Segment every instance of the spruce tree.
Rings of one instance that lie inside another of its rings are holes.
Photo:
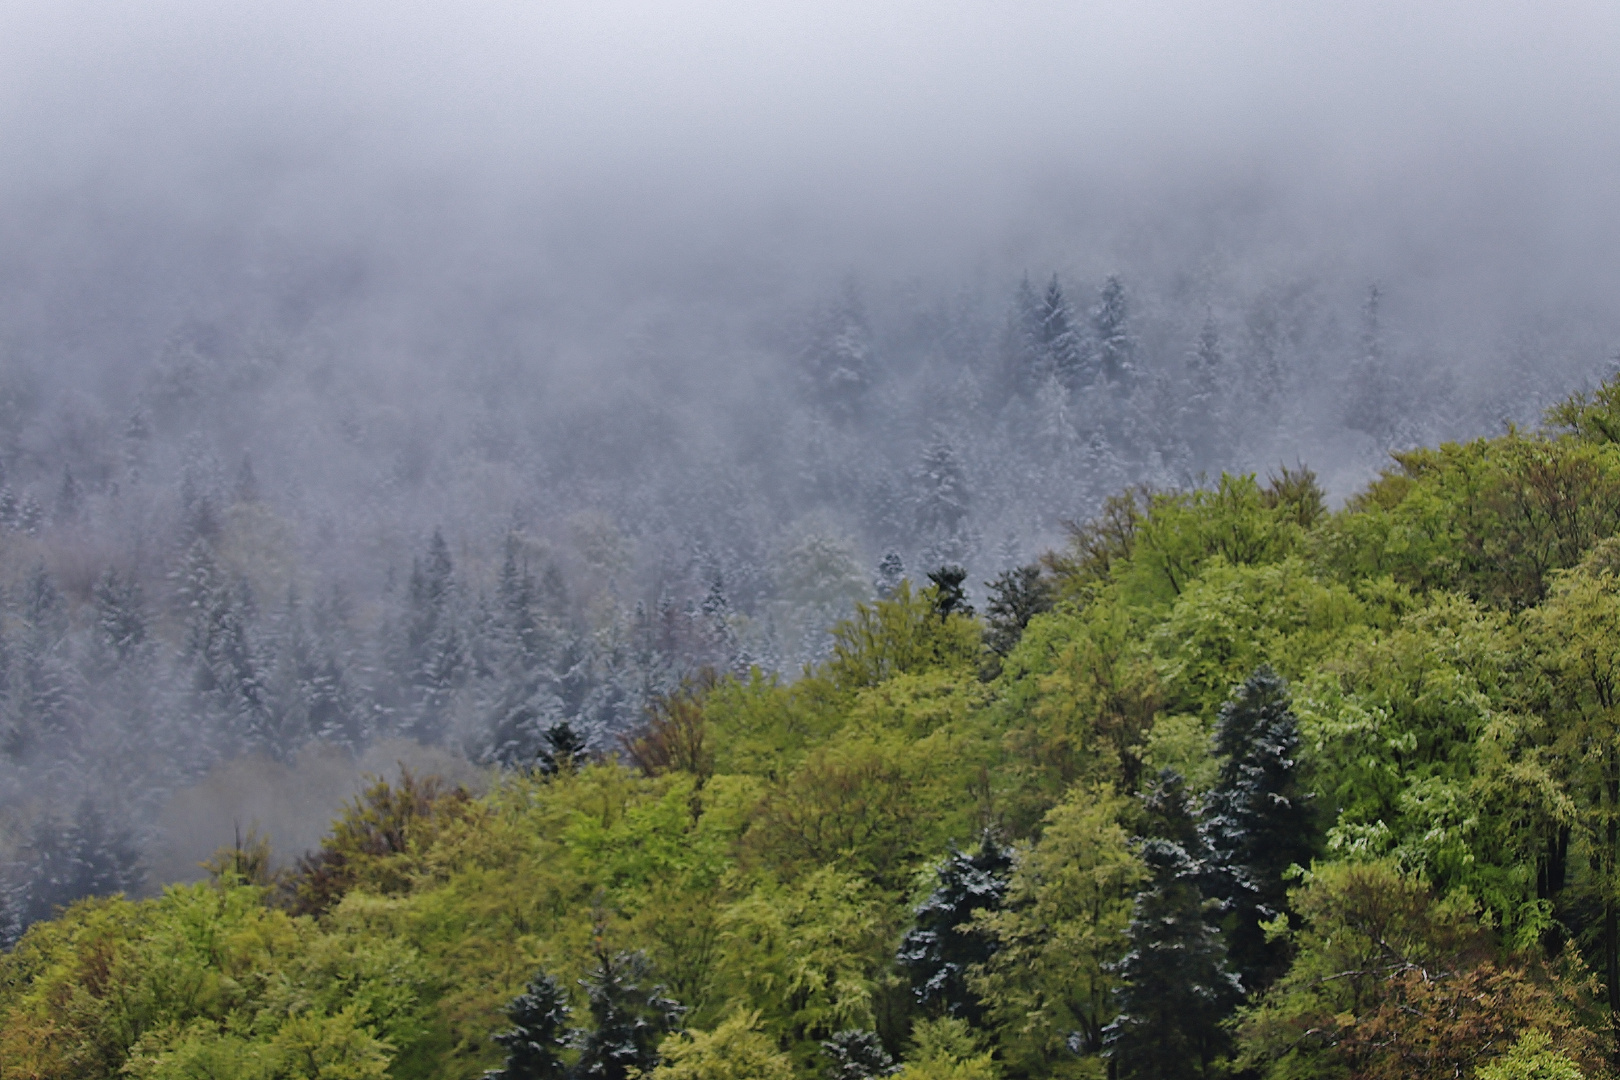
[[[1067,386],[1074,387],[1080,385],[1082,374],[1082,351],[1079,337],[1074,328],[1068,303],[1054,274],[1041,300],[1038,311],[1038,338],[1040,350],[1040,369],[1035,374],[1034,385],[1038,385],[1049,376],[1054,376]]]
[[[11,937],[0,942],[6,948],[32,923],[53,917],[55,910],[87,896],[104,896],[133,890],[144,879],[133,833],[117,827],[89,800],[82,801],[69,821],[62,822],[48,815],[36,823],[13,875],[14,882],[5,898],[4,932]]]
[[[596,966],[581,981],[587,994],[594,1027],[578,1036],[580,1055],[573,1074],[579,1080],[626,1080],[633,1075],[649,1073],[658,1063],[657,1048],[664,1036],[678,1029],[684,1010],[680,1004],[664,995],[662,986],[645,987],[651,977],[650,963],[642,952],[626,952],[610,955],[598,946]]]
[[[967,601],[963,586],[967,575],[964,568],[954,565],[945,565],[927,574],[933,589],[933,603],[935,612],[942,620],[954,613],[971,617],[975,611]]]
[[[955,449],[943,435],[938,435],[926,449],[915,472],[917,525],[922,535],[930,537],[948,536],[955,533],[966,517],[970,500],[963,468]]]
[[[880,599],[891,599],[906,576],[904,562],[900,554],[892,550],[887,552],[879,562],[874,583],[876,591]]]
[[[562,1055],[573,1045],[576,1034],[569,1026],[570,1012],[567,995],[556,980],[542,971],[536,973],[527,985],[525,992],[508,1003],[504,1011],[514,1027],[493,1037],[507,1052],[502,1068],[484,1073],[485,1080],[567,1080],[570,1073]]]
[[[1127,300],[1123,284],[1118,276],[1112,274],[1106,280],[1101,292],[1098,306],[1093,317],[1093,327],[1096,338],[1101,378],[1109,384],[1129,384],[1134,375],[1134,343],[1130,334]]]
[[[1197,885],[1198,865],[1175,841],[1155,838],[1142,841],[1139,854],[1150,875],[1150,885],[1136,896],[1127,933],[1128,951],[1115,968],[1124,983],[1118,994],[1119,1014],[1104,1031],[1104,1047],[1119,1080],[1168,1080],[1208,1076],[1227,1045],[1221,1023],[1242,998],[1241,982],[1227,969],[1221,935],[1204,919],[1205,901]]]
[[[1139,855],[1150,873],[1148,886],[1137,894],[1127,932],[1128,953],[1113,968],[1123,983],[1116,992],[1119,1014],[1103,1033],[1104,1053],[1113,1061],[1113,1075],[1123,1078],[1202,1077],[1225,1046],[1220,1023],[1242,997],[1242,987],[1225,962],[1225,943],[1207,918],[1213,906],[1200,889],[1206,856],[1195,806],[1181,774],[1165,767],[1141,796]]]
[[[1226,930],[1231,959],[1249,991],[1261,990],[1286,968],[1288,957],[1284,941],[1268,942],[1261,925],[1287,910],[1287,883],[1283,876],[1291,865],[1308,865],[1313,852],[1312,813],[1308,796],[1300,781],[1297,756],[1300,736],[1285,682],[1265,665],[1250,676],[1220,710],[1213,748],[1220,762],[1217,781],[1205,798],[1199,830],[1208,853],[1205,890],[1220,901],[1220,921]]]
[[[874,1031],[851,1029],[837,1033],[820,1044],[829,1064],[824,1074],[827,1080],[871,1080],[875,1078],[891,1076],[901,1071],[883,1046],[878,1035]]]
[[[983,1019],[983,1006],[967,985],[968,968],[988,960],[996,948],[993,937],[973,925],[974,912],[998,910],[1003,899],[1013,865],[1012,850],[998,843],[992,831],[986,830],[976,851],[964,852],[954,848],[936,870],[936,888],[915,911],[915,926],[903,938],[896,960],[909,975],[916,1001],[925,1008],[980,1024]]]
[[[1052,604],[1051,585],[1042,578],[1039,565],[1032,564],[1006,570],[993,581],[985,583],[990,592],[986,610],[986,645],[999,656],[1007,656],[1020,639],[1031,618],[1035,615],[1051,610]]]

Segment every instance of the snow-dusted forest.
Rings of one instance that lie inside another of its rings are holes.
[[[1312,491],[1285,554],[1357,587],[1450,588],[1518,613],[1597,542],[1593,533],[1537,563],[1533,599],[1476,596],[1461,554],[1445,579],[1339,561],[1317,512],[1371,513],[1381,474],[1434,478],[1391,454],[1536,430],[1551,409],[1620,371],[1620,221],[1612,202],[1620,116],[1606,79],[1620,27],[1595,7],[1553,20],[1517,10],[1310,12],[1262,2],[1225,13],[1186,3],[993,11],[968,5],[838,4],[770,15],[744,4],[475,5],[465,13],[266,2],[223,13],[179,0],[82,23],[33,5],[1,3],[0,242],[0,945],[74,899],[221,876],[202,860],[270,838],[266,882],[321,846],[332,816],[374,775],[436,775],[476,796],[586,762],[668,776],[636,756],[683,701],[835,684],[853,630],[927,595],[942,623],[984,612],[984,640],[950,661],[1009,732],[1018,672],[996,679],[1034,610],[1060,595],[1068,619],[1097,604],[1100,536],[1183,504],[1204,513],[1236,491],[1275,516]],[[1120,798],[1144,793],[1185,717],[1156,697],[1168,743],[1121,746]],[[1034,843],[1058,795],[1047,792],[974,819]],[[1139,645],[1182,593],[1174,573],[1166,597],[1120,600]],[[1435,538],[1416,526],[1387,543],[1396,562]],[[911,1014],[867,1018],[895,1050]],[[734,773],[790,783],[751,759]],[[1209,731],[1226,688],[1200,704]],[[882,879],[891,908],[911,884]]]

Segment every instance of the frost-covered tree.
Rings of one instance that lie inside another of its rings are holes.
[[[580,1053],[573,1075],[580,1080],[624,1080],[650,1072],[658,1062],[658,1045],[665,1035],[678,1030],[685,1008],[664,994],[662,986],[649,986],[652,968],[643,952],[623,952],[611,955],[599,947],[596,964],[581,981],[586,991],[593,1027],[577,1036]]]
[[[538,971],[527,985],[523,993],[508,1003],[504,1011],[513,1027],[494,1036],[494,1041],[506,1049],[506,1058],[501,1068],[485,1072],[485,1080],[566,1080],[571,1074],[563,1056],[572,1047],[576,1033],[569,1025],[571,1014],[567,994],[554,978]]]
[[[877,1033],[867,1030],[850,1029],[836,1033],[830,1038],[821,1042],[822,1051],[828,1062],[824,1075],[827,1080],[872,1080],[893,1075],[901,1071],[884,1047]]]
[[[828,305],[812,319],[798,357],[800,375],[810,400],[835,421],[848,424],[862,414],[873,381],[871,336],[862,302],[854,286],[848,284],[837,301]]]
[[[1102,288],[1098,305],[1093,314],[1092,325],[1095,337],[1098,361],[1098,376],[1107,384],[1129,386],[1135,375],[1135,345],[1131,334],[1127,299],[1123,283],[1117,275],[1109,275]]]
[[[917,527],[922,536],[950,535],[957,531],[968,514],[970,501],[965,475],[956,449],[945,437],[937,436],[926,448],[914,473]]]
[[[1261,990],[1286,968],[1289,956],[1283,940],[1268,941],[1261,924],[1275,919],[1287,909],[1286,871],[1293,865],[1308,866],[1313,852],[1312,812],[1309,797],[1299,777],[1299,729],[1284,681],[1268,667],[1260,667],[1219,710],[1214,749],[1220,763],[1217,781],[1205,798],[1199,827],[1208,856],[1205,891],[1220,902],[1219,920],[1225,932],[1231,962],[1249,991]]]
[[[1013,864],[1013,850],[1000,844],[992,832],[986,830],[976,850],[969,852],[953,849],[935,871],[936,888],[914,912],[915,925],[903,938],[896,959],[909,977],[915,999],[925,1009],[979,1023],[983,1020],[983,1006],[968,985],[969,968],[987,960],[995,950],[994,936],[973,924],[975,912],[997,910],[1005,895]]]
[[[1041,350],[1041,370],[1037,373],[1040,380],[1053,375],[1066,385],[1076,385],[1082,377],[1083,356],[1080,338],[1074,326],[1070,307],[1054,274],[1041,300],[1039,311],[1039,342]]]
[[[4,899],[4,919],[0,919],[0,946],[9,946],[31,923],[52,917],[56,909],[84,897],[110,895],[135,889],[143,878],[133,831],[115,826],[95,804],[88,799],[81,802],[70,819],[62,822],[48,815],[36,822],[21,856],[6,876],[11,880]]]

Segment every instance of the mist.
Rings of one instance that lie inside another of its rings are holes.
[[[304,792],[327,814],[401,738],[481,770],[531,764],[558,723],[610,754],[647,702],[705,666],[791,678],[828,648],[827,626],[905,575],[960,562],[972,588],[1041,554],[1125,485],[1192,486],[1232,472],[1310,465],[1335,500],[1351,495],[1403,447],[1494,434],[1612,372],[1620,336],[1618,12],[1603,4],[1364,4],[1328,11],[1281,3],[984,4],[478,3],[450,10],[427,4],[6,4],[0,48],[0,509],[0,857],[14,880],[85,812],[126,823],[134,890],[182,873],[258,814],[287,861],[315,840],[310,816],[243,801],[243,769]]]

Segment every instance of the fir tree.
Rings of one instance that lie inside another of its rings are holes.
[[[873,380],[870,335],[862,303],[853,285],[847,285],[839,299],[812,319],[799,358],[801,376],[810,397],[832,420],[846,424],[861,415]]]
[[[92,590],[96,621],[96,642],[105,654],[115,658],[118,663],[127,663],[134,658],[146,641],[148,624],[143,592],[137,580],[119,574],[116,569],[109,568],[97,580]]]
[[[64,467],[62,480],[58,490],[54,512],[54,523],[59,526],[73,525],[79,522],[83,509],[83,493],[82,488],[69,467]]]
[[[957,453],[950,443],[942,437],[937,437],[925,450],[914,476],[917,493],[917,525],[922,534],[934,536],[954,534],[968,513],[969,499],[965,478]]]
[[[1262,990],[1286,967],[1288,955],[1284,941],[1267,942],[1261,923],[1276,919],[1287,907],[1287,885],[1283,874],[1293,865],[1308,866],[1313,852],[1311,807],[1298,775],[1299,730],[1284,681],[1268,667],[1260,667],[1219,711],[1214,748],[1220,763],[1218,778],[1204,801],[1200,830],[1209,856],[1205,890],[1218,900],[1233,965],[1250,991]]]
[[[1052,608],[1052,592],[1050,584],[1042,577],[1039,565],[1031,564],[1005,571],[993,581],[985,583],[990,592],[986,610],[986,645],[999,656],[1006,657],[1020,639],[1031,618]]]
[[[664,1036],[678,1029],[685,1008],[664,995],[662,986],[644,987],[651,977],[650,963],[640,951],[610,955],[598,945],[596,966],[580,981],[586,990],[594,1027],[578,1036],[580,1055],[573,1074],[579,1080],[623,1080],[652,1071],[658,1060],[657,1047]]]
[[[896,960],[909,975],[916,1001],[925,1008],[979,1024],[983,1018],[983,1007],[966,983],[970,967],[988,960],[995,948],[994,938],[972,923],[975,912],[999,910],[1013,865],[1012,850],[999,844],[991,831],[986,830],[976,851],[970,853],[953,849],[936,870],[936,888],[915,911],[915,926],[903,938]]]
[[[824,1073],[826,1080],[871,1080],[875,1078],[891,1076],[901,1071],[884,1048],[878,1035],[874,1031],[851,1029],[836,1033],[829,1039],[821,1041],[821,1047],[829,1064]]]
[[[537,752],[537,760],[541,773],[551,775],[574,768],[577,763],[583,760],[587,750],[586,742],[567,721],[559,721],[544,732],[544,744]]]
[[[71,819],[61,823],[48,815],[35,824],[19,865],[13,869],[14,883],[6,896],[7,931],[12,939],[0,942],[0,946],[8,946],[32,923],[52,917],[55,910],[83,897],[112,895],[136,888],[143,879],[133,833],[110,825],[105,815],[89,799],[80,803]]]
[[[970,617],[975,613],[968,601],[963,587],[967,574],[964,568],[954,565],[945,565],[927,574],[933,589],[933,603],[935,612],[942,620],[955,613]]]
[[[891,550],[885,554],[878,564],[877,573],[874,583],[876,592],[881,599],[890,599],[906,576],[904,562],[899,553]]]
[[[1147,839],[1140,845],[1140,856],[1150,875],[1150,885],[1137,895],[1127,931],[1128,951],[1115,968],[1124,982],[1118,994],[1119,1014],[1104,1031],[1104,1048],[1120,1080],[1166,1080],[1209,1076],[1227,1044],[1221,1023],[1242,998],[1241,982],[1226,968],[1223,941],[1204,919],[1205,902],[1196,883],[1197,865],[1180,844],[1167,839]]]
[[[1093,317],[1093,327],[1097,343],[1100,378],[1106,382],[1115,385],[1128,385],[1134,376],[1134,343],[1130,334],[1127,299],[1123,285],[1118,275],[1110,275],[1102,288],[1098,306]]]
[[[1017,287],[1003,338],[1001,387],[1004,398],[1027,397],[1039,386],[1043,377],[1043,354],[1040,342],[1041,328],[1041,299],[1026,273]]]
[[[566,994],[556,980],[542,972],[537,972],[527,985],[525,992],[508,1003],[503,1011],[514,1027],[493,1037],[507,1052],[502,1068],[484,1073],[485,1080],[567,1080],[570,1074],[563,1055],[574,1043],[576,1032],[568,1026],[571,1013]]]
[[[1054,274],[1040,302],[1038,310],[1038,340],[1040,352],[1040,368],[1034,375],[1033,385],[1040,385],[1047,377],[1054,377],[1067,386],[1073,387],[1080,384],[1082,376],[1082,353],[1080,339],[1074,328],[1068,303]]]

